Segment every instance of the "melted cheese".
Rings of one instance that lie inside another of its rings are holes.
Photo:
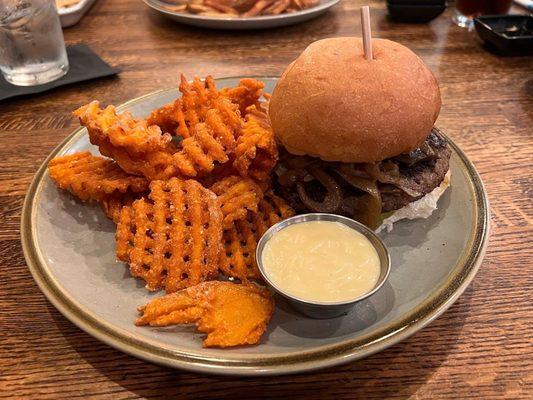
[[[273,284],[287,294],[312,302],[342,302],[356,298],[369,292],[375,287],[380,275],[380,262],[378,254],[371,242],[362,234],[339,222],[319,221],[309,221],[288,226],[274,234],[266,244],[262,253],[262,261],[265,273]]]

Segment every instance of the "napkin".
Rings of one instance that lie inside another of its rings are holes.
[[[97,55],[85,44],[78,44],[67,47],[67,52],[70,68],[66,75],[55,81],[35,86],[19,86],[13,85],[6,81],[0,73],[0,101],[14,97],[39,93],[58,87],[71,84],[76,82],[80,82],[102,77],[114,75],[119,73],[120,69],[114,68],[110,66]]]

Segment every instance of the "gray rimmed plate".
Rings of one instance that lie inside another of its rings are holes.
[[[323,14],[330,8],[337,4],[341,0],[321,0],[317,6],[307,9],[291,13],[264,16],[236,18],[197,15],[183,12],[177,12],[172,10],[172,4],[163,0],[143,0],[146,5],[165,16],[181,23],[198,27],[205,28],[231,30],[244,30],[261,29],[282,27],[304,22],[317,17]]]
[[[161,293],[147,293],[142,282],[131,277],[125,265],[115,262],[114,247],[115,226],[103,214],[98,206],[80,203],[67,193],[57,189],[50,180],[46,170],[48,160],[58,155],[87,150],[97,153],[97,149],[90,144],[85,129],[78,129],[53,151],[38,171],[29,189],[23,209],[21,235],[25,257],[35,280],[43,292],[59,311],[80,328],[102,341],[129,354],[160,364],[193,371],[237,375],[260,375],[302,372],[343,363],[370,355],[402,340],[419,330],[446,310],[466,288],[479,268],[488,238],[489,226],[489,208],[483,185],[473,166],[461,150],[451,140],[452,156],[451,161],[452,185],[439,201],[439,208],[429,219],[399,222],[391,233],[380,234],[391,252],[392,269],[387,283],[375,295],[359,304],[345,317],[326,320],[309,319],[295,312],[280,298],[267,332],[259,345],[229,349],[203,349],[202,336],[191,327],[152,328],[135,326],[136,308]],[[177,88],[152,93],[125,103],[118,110],[128,110],[137,116],[145,116],[153,109],[178,97]],[[236,85],[239,78],[218,79],[219,87]],[[258,77],[265,82],[267,91],[272,91],[277,78]]]

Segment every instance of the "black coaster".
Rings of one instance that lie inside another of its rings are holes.
[[[97,55],[85,44],[79,44],[66,47],[70,68],[66,75],[55,81],[40,85],[34,86],[18,86],[8,83],[0,73],[0,101],[10,98],[20,96],[44,92],[51,89],[77,82],[85,81],[101,77],[114,75],[119,73],[120,69],[111,67]]]

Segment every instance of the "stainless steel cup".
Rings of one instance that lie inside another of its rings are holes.
[[[258,266],[264,280],[275,292],[288,299],[292,306],[300,312],[310,317],[320,319],[333,318],[348,313],[355,304],[371,296],[379,290],[385,282],[389,275],[391,266],[389,251],[379,237],[370,229],[364,225],[356,221],[349,218],[333,214],[319,213],[311,213],[296,216],[283,220],[266,231],[259,241],[256,251],[256,258]],[[272,236],[277,232],[291,225],[309,221],[328,221],[341,223],[353,229],[362,234],[372,243],[378,254],[380,261],[381,272],[378,280],[373,290],[356,298],[341,302],[314,302],[296,297],[285,292],[271,281],[265,268],[262,261],[262,254],[265,246]]]

